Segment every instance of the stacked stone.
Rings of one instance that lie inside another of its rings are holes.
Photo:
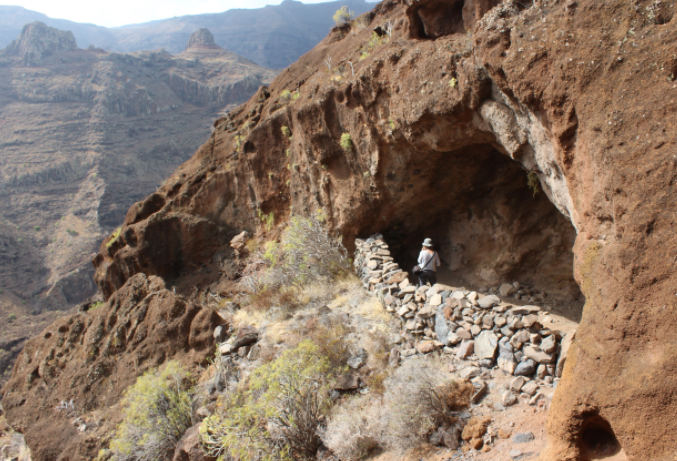
[[[407,274],[400,269],[397,263],[395,263],[388,246],[383,239],[382,235],[376,234],[366,240],[356,239],[356,249],[354,265],[364,287],[371,292],[384,296],[396,287],[399,282],[407,278]]]
[[[541,379],[549,383],[561,376],[568,349],[574,334],[564,335],[559,331],[546,328],[539,322],[540,307],[536,306],[516,306],[502,302],[497,295],[484,295],[476,292],[443,285],[417,287],[410,282],[407,274],[394,261],[382,236],[378,234],[366,240],[356,239],[355,267],[364,287],[382,300],[386,310],[401,319],[403,323],[403,336],[416,340],[416,346],[403,351],[402,355],[407,356],[419,353],[427,353],[439,349],[448,354],[455,353],[460,359],[469,359],[474,353],[481,367],[490,368],[498,367],[510,375]]]

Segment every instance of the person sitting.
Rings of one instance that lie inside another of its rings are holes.
[[[432,240],[430,238],[426,238],[423,243],[423,247],[418,258],[418,263],[421,270],[419,274],[419,287],[428,284],[431,286],[437,283],[437,278],[436,273],[437,267],[441,266],[440,258],[437,252],[433,250]]]

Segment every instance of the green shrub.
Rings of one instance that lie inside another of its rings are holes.
[[[320,445],[320,440],[317,432],[321,422],[329,410],[330,401],[328,394],[330,387],[327,383],[327,376],[330,369],[328,360],[320,354],[316,345],[307,339],[293,349],[288,350],[278,358],[254,370],[249,378],[241,383],[236,391],[219,401],[216,412],[205,420],[200,428],[200,440],[210,456],[223,460],[236,459],[242,461],[261,461],[310,459],[314,457]]]
[[[122,405],[123,420],[117,427],[114,439],[109,443],[113,461],[151,461],[171,458],[178,442],[187,429],[192,425],[191,399],[186,385],[190,382],[190,374],[182,365],[175,361],[169,361],[161,371],[151,370],[138,378],[136,383],[127,390]]]
[[[455,78],[451,78],[449,82],[449,86],[452,88],[455,88],[457,85],[457,79]]]
[[[348,153],[352,152],[353,148],[353,144],[351,136],[349,133],[343,133],[341,137],[340,144],[341,148],[347,153]]]
[[[292,139],[292,134],[288,126],[282,126],[281,129],[282,134],[290,140]]]
[[[7,319],[8,319],[9,322],[13,322],[17,318],[16,314],[12,313],[13,314],[9,314]]]
[[[534,198],[541,190],[540,183],[540,181],[536,173],[532,171],[531,171],[527,173],[527,186],[532,190]]]
[[[354,19],[355,15],[353,11],[350,11],[348,6],[343,6],[338,10],[337,10],[333,16],[334,21],[337,26],[340,26],[350,22]]]
[[[284,102],[288,102],[291,98],[292,95],[290,91],[285,89],[280,94],[280,99],[284,101]]]
[[[118,227],[113,233],[110,237],[110,238],[106,243],[106,247],[108,248],[114,244],[116,242],[120,235],[121,231],[121,227]]]
[[[89,309],[91,311],[99,308],[105,305],[105,303],[100,301],[92,304]]]
[[[39,226],[35,226],[34,229],[36,232],[41,231],[41,227]]]

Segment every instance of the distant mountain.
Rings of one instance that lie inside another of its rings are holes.
[[[109,29],[89,24],[82,24],[64,20],[52,19],[44,15],[20,7],[0,6],[0,48],[5,46],[19,34],[24,24],[38,20],[52,27],[71,31],[80,47],[92,45],[109,51],[130,52],[163,48],[173,54],[182,52],[192,32],[202,28],[208,28],[219,46],[243,56],[264,67],[278,69],[286,67],[312,48],[326,35],[333,24],[332,16],[341,6],[346,5],[358,15],[371,10],[375,4],[361,0],[345,0],[314,4],[306,4],[292,0],[285,0],[282,4],[255,9],[235,9],[220,13],[186,16]]]
[[[25,25],[20,36],[0,52],[0,241],[0,320],[11,316],[33,326],[43,318],[23,316],[68,308],[95,293],[90,257],[97,250],[101,240],[123,222],[126,212],[133,203],[151,192],[208,138],[214,121],[223,111],[247,100],[262,85],[270,82],[276,73],[218,46],[208,30],[202,28],[186,39],[188,48],[174,56],[165,51],[150,51],[127,54],[106,52],[100,49],[78,49],[72,32],[56,30],[38,22]],[[0,327],[0,341],[14,341],[28,335],[29,331],[7,326],[3,323]]]

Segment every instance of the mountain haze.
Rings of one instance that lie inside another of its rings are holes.
[[[333,24],[332,16],[341,6],[346,5],[358,15],[370,10],[375,5],[361,0],[351,0],[312,4],[306,4],[292,0],[285,0],[281,5],[252,9],[234,9],[220,13],[185,16],[110,29],[94,25],[49,18],[43,14],[12,6],[0,6],[0,47],[4,47],[19,34],[24,24],[38,20],[52,27],[72,31],[79,46],[84,47],[91,45],[110,51],[130,52],[163,48],[173,54],[182,52],[192,32],[201,28],[208,28],[214,36],[216,44],[247,58],[264,67],[280,69],[290,65],[324,38]]]

